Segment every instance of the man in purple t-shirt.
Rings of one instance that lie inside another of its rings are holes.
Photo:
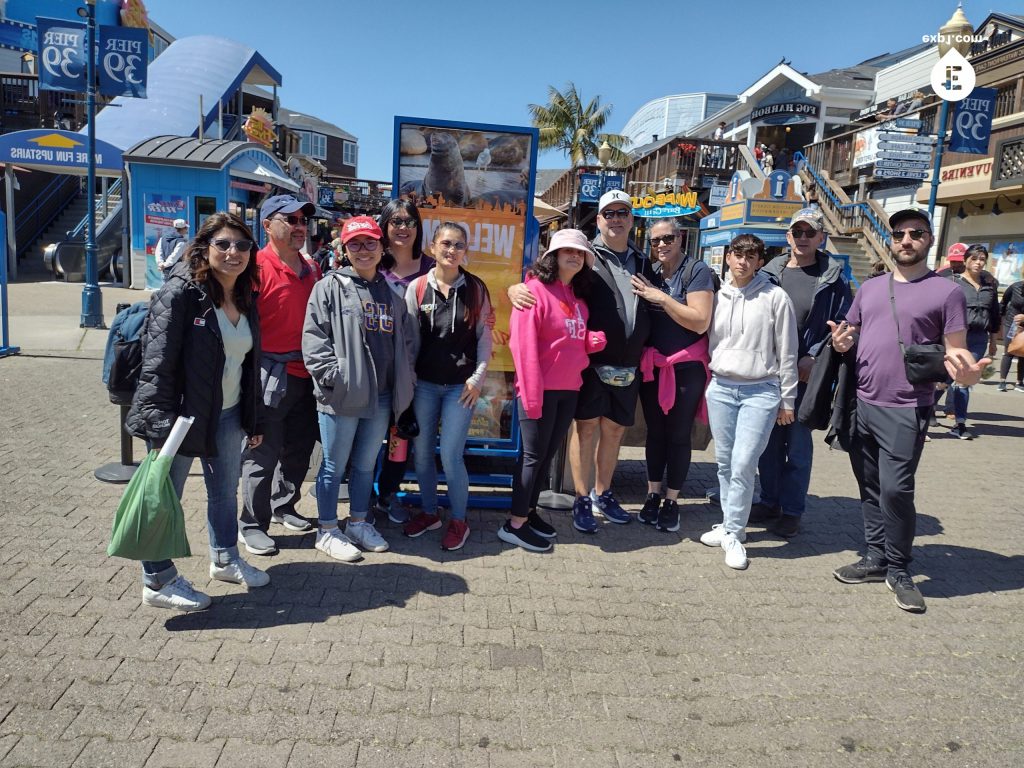
[[[850,456],[861,494],[867,552],[858,562],[834,570],[835,579],[850,584],[885,581],[900,608],[913,612],[924,612],[926,603],[908,573],[915,528],[914,482],[934,401],[934,383],[911,384],[907,379],[899,338],[907,345],[944,343],[946,370],[957,383],[966,387],[977,383],[988,360],[976,361],[966,347],[966,302],[957,287],[928,268],[926,258],[933,241],[931,221],[925,211],[907,208],[890,216],[894,270],[891,276],[872,279],[862,285],[843,323],[831,323],[833,347],[843,353],[856,345],[857,403]],[[893,302],[899,325],[893,317]]]

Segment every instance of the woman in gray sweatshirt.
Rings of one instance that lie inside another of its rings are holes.
[[[725,256],[730,272],[715,300],[713,319],[709,332],[712,379],[705,394],[715,446],[723,521],[701,536],[702,544],[724,548],[726,566],[744,570],[749,565],[743,544],[758,462],[775,424],[792,424],[798,383],[797,362],[798,340],[794,310],[787,294],[756,269],[765,255],[764,242],[752,235],[740,235],[732,240]]]

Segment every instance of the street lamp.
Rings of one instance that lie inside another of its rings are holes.
[[[95,215],[95,162],[96,146],[95,127],[96,105],[95,40],[96,27],[95,8],[96,0],[85,0],[86,6],[77,10],[79,16],[87,19],[86,64],[88,129],[87,134],[88,167],[87,188],[87,238],[85,250],[86,260],[85,284],[82,296],[82,311],[80,319],[80,327],[91,328],[104,328],[101,291],[98,282]]]
[[[35,74],[35,55],[31,52],[26,52],[20,57],[21,65],[21,74]]]
[[[958,4],[956,11],[939,31],[938,52],[940,59],[953,48],[966,57],[971,45],[970,38],[973,34],[974,30]],[[937,146],[931,182],[928,207],[929,219],[933,217],[940,180],[941,164],[949,115],[949,100],[942,99],[937,137]]]

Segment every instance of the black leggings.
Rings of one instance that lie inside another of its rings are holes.
[[[1010,355],[1005,352],[1005,348],[1006,344],[1004,342],[1004,354],[1001,360],[1000,367],[1000,377],[1001,381],[1006,381],[1008,377],[1013,361],[1016,360],[1017,364],[1016,375],[1016,380],[1019,385],[1024,379],[1024,357],[1015,357]]]
[[[540,419],[528,419],[521,403],[517,398],[520,431],[522,439],[522,451],[516,466],[511,505],[511,515],[525,518],[530,510],[536,506],[540,492],[544,488],[551,463],[573,419],[579,393],[575,391],[551,390],[545,391]]]
[[[648,481],[659,484],[664,478],[667,464],[667,476],[666,485],[668,489],[680,490],[687,477],[691,461],[691,430],[696,413],[707,382],[704,366],[699,361],[675,364],[675,401],[668,414],[664,414],[658,402],[658,383],[663,369],[656,369],[654,381],[641,383],[640,397],[647,428],[647,433],[645,445]]]

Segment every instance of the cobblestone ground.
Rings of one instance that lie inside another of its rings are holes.
[[[117,457],[116,409],[104,399],[97,360],[24,356],[0,361],[0,516],[5,534],[0,563],[0,765],[151,766],[591,766],[623,768],[662,766],[1019,766],[1024,760],[1022,657],[1024,610],[1020,465],[1024,396],[981,387],[974,399],[979,440],[964,443],[932,433],[918,478],[919,524],[914,571],[929,604],[926,615],[904,614],[883,585],[842,586],[830,570],[853,559],[861,538],[856,489],[845,455],[819,448],[802,535],[788,543],[754,528],[747,543],[752,565],[743,573],[725,568],[721,551],[702,547],[696,539],[716,518],[700,499],[712,479],[711,455],[698,453],[688,486],[683,526],[679,534],[662,534],[645,527],[604,525],[595,537],[576,534],[565,515],[552,516],[560,536],[552,555],[528,555],[496,541],[500,512],[471,512],[472,538],[462,552],[441,553],[435,533],[411,541],[385,526],[393,550],[355,565],[334,563],[312,549],[312,535],[280,534],[281,555],[257,561],[273,578],[271,586],[251,593],[208,579],[201,477],[190,477],[184,504],[194,556],[178,564],[186,576],[215,597],[210,611],[184,616],[141,606],[138,565],[104,555],[120,488],[95,481],[92,470]],[[643,499],[643,465],[635,448],[621,465],[615,484],[634,510]]]

